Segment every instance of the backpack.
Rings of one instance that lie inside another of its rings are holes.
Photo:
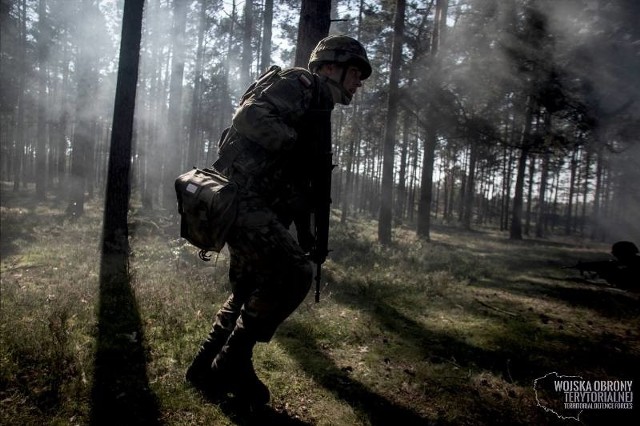
[[[221,173],[232,164],[235,159],[247,145],[240,140],[227,146],[224,142],[229,129],[226,129],[222,134],[219,142],[220,150],[224,149],[229,151],[228,155],[220,157],[211,168],[195,168],[179,176],[175,182],[175,188],[178,201],[178,208],[181,218],[180,236],[184,238],[195,246],[201,249],[199,255],[201,259],[206,261],[210,259],[208,251],[220,252],[226,243],[227,235],[235,221],[237,213],[237,200],[238,186]],[[256,80],[246,91],[241,99],[241,103],[258,91],[263,90],[274,82],[279,76],[281,68],[273,65]]]
[[[178,208],[181,218],[180,236],[201,250],[199,255],[202,260],[209,260],[206,251],[220,252],[224,246],[228,232],[235,221],[237,212],[237,185],[216,170],[207,168],[203,169],[194,168],[178,177],[174,183],[178,201]]]

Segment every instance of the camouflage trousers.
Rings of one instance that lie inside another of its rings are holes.
[[[229,333],[236,327],[245,329],[259,341],[266,342],[270,340],[278,327],[299,305],[308,293],[312,280],[312,269],[311,264],[293,236],[277,218],[272,210],[251,199],[241,199],[236,223],[229,233],[228,245],[230,253],[230,264],[229,277],[232,288],[232,293],[217,313],[213,329],[223,333]]]

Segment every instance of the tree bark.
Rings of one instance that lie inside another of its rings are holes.
[[[541,239],[544,235],[544,226],[546,219],[547,212],[545,199],[547,187],[547,183],[549,163],[549,152],[545,152],[542,158],[541,173],[539,189],[539,202],[537,212],[537,216],[535,232],[535,236]]]
[[[528,173],[529,175],[527,191],[527,205],[525,217],[525,225],[524,234],[528,236],[530,235],[531,221],[533,188],[535,171],[535,156],[531,154],[529,161],[529,168]]]
[[[418,207],[418,214],[416,234],[420,237],[428,240],[430,238],[431,208],[431,204],[433,196],[433,176],[435,156],[435,151],[437,143],[437,134],[435,120],[435,107],[433,101],[426,107],[426,113],[429,128],[425,129],[425,139],[422,165],[423,165],[421,180],[420,195]],[[448,6],[448,0],[436,0],[435,21],[431,39],[430,52],[432,56],[432,67],[438,68],[437,55],[445,33],[446,21]],[[438,71],[433,72],[434,77],[429,83],[432,90],[432,94],[439,89]]]
[[[589,189],[589,185],[591,161],[591,154],[587,148],[585,153],[584,176],[584,184],[583,189],[582,200],[580,226],[580,231],[581,235],[585,235],[586,214],[587,206],[587,201]]]
[[[200,158],[199,154],[202,150],[202,133],[200,115],[200,108],[202,92],[203,69],[204,57],[204,36],[207,29],[207,23],[206,2],[202,0],[198,28],[196,56],[196,60],[194,72],[194,85],[191,102],[190,124],[188,130],[188,151],[186,165],[188,167],[198,165]]]
[[[13,190],[14,192],[19,190],[19,187],[24,178],[25,160],[24,150],[25,142],[25,91],[25,81],[26,73],[24,72],[18,76],[18,105],[16,125],[16,146],[14,151]],[[26,8],[27,10],[26,0],[22,0],[21,5],[19,23],[20,32],[19,39],[20,47],[19,49],[22,54],[20,55],[19,64],[20,69],[25,70],[26,65],[27,47],[27,32],[26,25],[27,15]]]
[[[384,137],[382,183],[381,187],[379,219],[378,226],[378,239],[381,244],[387,245],[391,243],[392,214],[394,175],[393,168],[395,157],[395,143],[398,115],[398,90],[404,38],[404,25],[406,0],[396,0],[393,43],[390,70],[386,121]]]
[[[463,225],[466,229],[471,229],[473,213],[473,205],[475,189],[475,180],[476,166],[478,154],[477,142],[472,142],[470,149],[468,172],[466,187],[464,196]]]
[[[430,239],[431,205],[433,193],[432,187],[435,155],[435,151],[437,143],[437,138],[435,129],[431,128],[425,130],[425,143],[422,162],[423,166],[422,170],[420,192],[420,197],[418,203],[418,211],[417,234],[420,238]],[[432,124],[435,121],[431,120]]]
[[[262,47],[260,63],[263,72],[269,67],[271,63],[272,36],[274,0],[265,0],[264,8],[263,25]]]
[[[602,148],[600,148],[596,154],[596,178],[595,191],[593,205],[593,209],[591,221],[591,234],[590,238],[594,240],[598,239],[601,235],[600,231],[601,227],[600,223],[602,191],[603,165],[603,161]]]
[[[253,0],[245,0],[245,3],[243,17],[243,37],[240,72],[240,79],[241,87],[245,88],[248,87],[252,80],[251,71],[251,67],[253,60],[252,44],[253,36]]]
[[[162,181],[163,195],[163,206],[168,210],[175,210],[175,192],[173,184],[174,180],[180,172],[181,162],[185,153],[183,146],[185,141],[182,129],[183,115],[182,106],[183,83],[185,63],[185,34],[188,5],[187,0],[174,0],[173,45],[172,49],[171,72],[168,115],[167,120],[168,127],[167,132],[168,138],[165,142],[164,161],[164,173]],[[180,150],[176,153],[176,147]]]
[[[396,217],[399,222],[403,220],[406,212],[407,198],[407,188],[406,184],[408,164],[408,152],[411,126],[410,123],[410,115],[405,113],[403,120],[402,143],[401,149],[400,166],[398,180],[398,185],[396,205]]]
[[[577,170],[577,151],[574,150],[572,154],[570,165],[570,183],[567,207],[565,215],[565,234],[570,236],[572,227],[573,206],[573,202],[575,191],[575,185]]]
[[[50,40],[50,35],[47,25],[46,0],[39,0],[38,5],[38,30],[37,47],[38,69],[38,84],[37,131],[36,158],[35,183],[36,183],[36,196],[38,200],[44,200],[46,191],[47,166],[46,161],[47,156],[46,152],[47,142],[47,96],[47,70],[46,65],[48,54],[48,44]]]
[[[524,186],[526,166],[529,151],[531,127],[532,123],[534,98],[530,95],[527,99],[526,109],[520,143],[521,147],[521,151],[518,163],[514,200],[513,201],[513,211],[510,232],[510,239],[517,240],[522,240],[522,224],[523,204]]]
[[[130,195],[130,172],[133,126],[137,84],[143,8],[144,0],[126,0],[125,6],[115,100],[113,118],[113,128],[110,145],[103,229],[103,253],[127,254],[129,249],[128,240],[128,228],[127,219]]]
[[[294,66],[298,67],[307,68],[310,56],[312,51],[319,41],[328,35],[330,26],[331,0],[302,0],[298,31]]]
[[[71,170],[69,182],[69,203],[67,209],[67,214],[73,217],[84,215],[85,194],[87,186],[87,177],[94,162],[89,157],[94,136],[95,128],[95,117],[92,106],[95,95],[97,83],[96,71],[94,65],[96,60],[92,45],[95,40],[89,31],[88,25],[80,25],[77,36],[80,41],[77,58],[77,95],[75,113],[77,123],[74,130],[71,160]],[[83,0],[80,10],[83,16],[95,16],[94,6],[91,0]]]

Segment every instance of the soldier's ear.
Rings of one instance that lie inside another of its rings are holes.
[[[336,68],[336,64],[334,63],[333,63],[328,62],[324,63],[318,68],[317,73],[321,75],[329,76],[335,72]]]
[[[318,74],[325,76],[339,83],[341,83],[343,72],[343,68],[340,64],[334,63],[327,63],[319,70]]]

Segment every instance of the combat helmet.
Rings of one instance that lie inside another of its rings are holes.
[[[612,254],[617,258],[621,259],[632,257],[639,253],[637,246],[633,242],[629,241],[619,241],[614,243],[612,247]]]
[[[313,71],[323,63],[351,64],[359,68],[361,72],[361,81],[366,79],[372,74],[372,68],[367,56],[366,51],[361,43],[353,38],[345,35],[332,35],[321,40],[314,49],[311,54],[308,66],[309,70]]]

